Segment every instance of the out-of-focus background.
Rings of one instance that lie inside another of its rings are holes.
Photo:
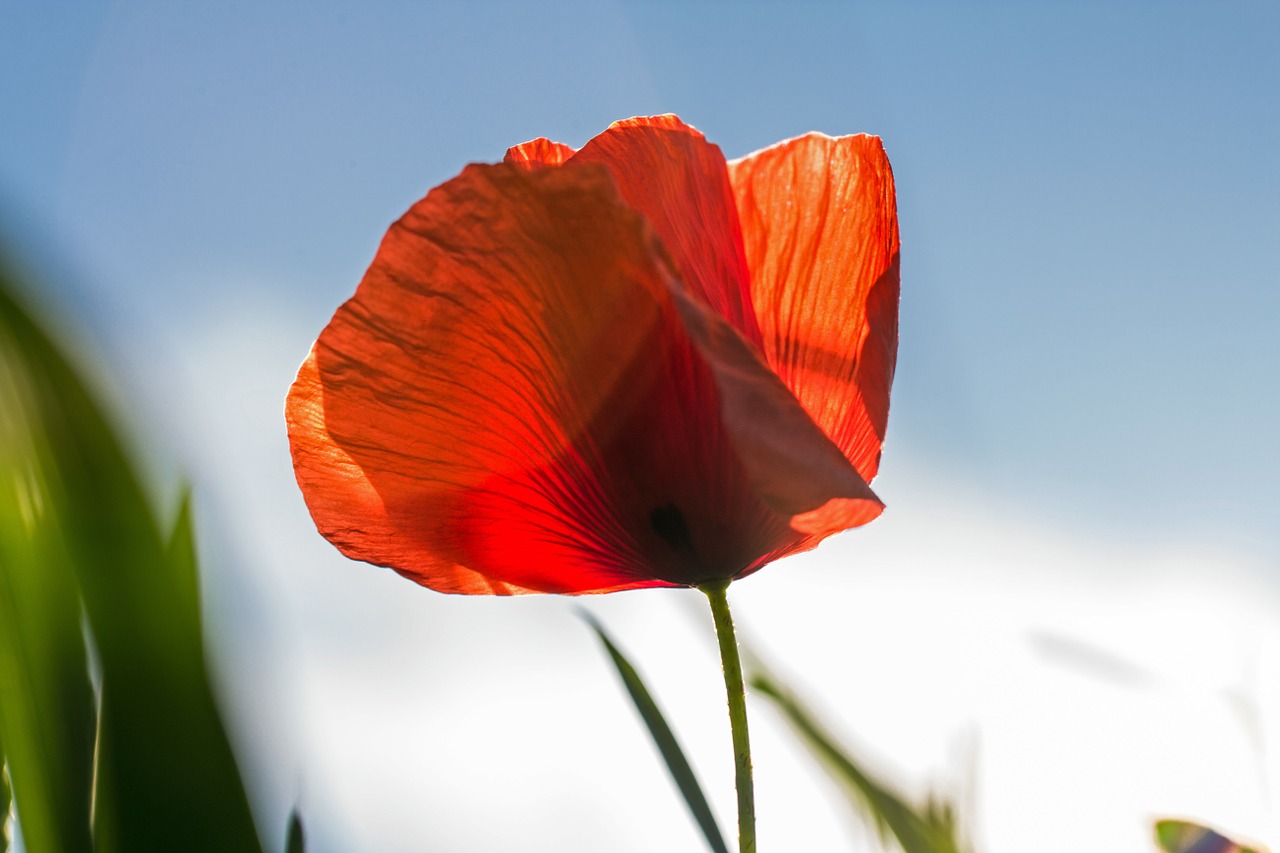
[[[292,477],[282,415],[283,395],[314,337],[355,286],[390,221],[469,161],[497,161],[508,145],[543,135],[578,146],[618,117],[675,111],[734,157],[811,129],[883,136],[897,176],[902,234],[902,342],[879,491],[890,507],[882,519],[734,585],[729,594],[747,643],[801,691],[855,752],[914,794],[934,787],[958,798],[979,851],[1149,851],[1152,819],[1180,815],[1280,847],[1280,335],[1280,7],[1275,3],[735,3],[49,2],[0,0],[0,230],[6,251],[42,275],[44,305],[60,310],[150,462],[158,493],[171,501],[184,475],[196,484],[208,631],[231,730],[268,843],[280,848],[289,809],[299,806],[313,851],[630,851],[698,849],[699,840],[612,670],[574,608],[583,605],[606,623],[642,670],[680,734],[726,828],[734,819],[728,726],[709,616],[697,592],[653,591],[592,598],[469,599],[436,595],[383,570],[348,562],[316,534]],[[767,704],[752,704],[761,850],[874,850],[874,844]]]

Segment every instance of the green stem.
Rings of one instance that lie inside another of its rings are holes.
[[[726,593],[730,581],[718,581],[701,585],[699,589],[708,597],[712,610],[723,667],[729,710],[735,761],[740,853],[756,853],[754,792],[743,675],[735,633]]]

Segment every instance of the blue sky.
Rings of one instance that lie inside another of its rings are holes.
[[[1131,552],[1189,552],[1253,566],[1280,589],[1280,335],[1280,109],[1280,6],[1273,2],[1165,3],[431,3],[0,2],[0,230],[100,337],[143,414],[137,427],[210,483],[209,516],[220,518],[242,563],[274,559],[312,535],[287,475],[279,402],[310,341],[356,284],[386,226],[423,193],[472,161],[497,160],[508,145],[541,135],[578,145],[619,117],[671,111],[699,127],[731,157],[809,130],[882,135],[896,172],[902,231],[902,344],[880,492],[895,508],[929,505],[939,529],[979,505],[989,517]],[[210,598],[259,632],[280,623],[252,571],[244,569]],[[281,545],[237,531],[236,488],[279,496]],[[233,483],[225,472],[259,452],[272,461]],[[216,433],[202,404],[234,415]]]
[[[700,127],[732,157],[806,130],[879,133],[886,141],[899,182],[904,246],[903,344],[892,438],[1021,506],[1030,501],[1058,518],[1123,535],[1163,536],[1167,525],[1277,557],[1280,456],[1271,437],[1280,416],[1274,382],[1280,351],[1270,327],[1280,312],[1280,263],[1273,245],[1280,218],[1280,169],[1275,162],[1278,14],[1274,4],[800,4],[786,11],[767,4],[310,4],[6,3],[0,7],[0,111],[8,128],[0,145],[0,190],[11,227],[40,238],[126,326],[138,314],[168,328],[264,279],[313,327],[351,290],[385,225],[418,196],[472,160],[496,159],[510,142],[545,134],[577,145],[618,116],[673,110]]]

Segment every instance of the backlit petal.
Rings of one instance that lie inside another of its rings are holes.
[[[817,517],[822,534],[848,507],[879,508],[862,482],[735,330],[702,303],[686,298],[645,218],[622,202],[608,173],[598,166],[570,163],[560,169],[476,165],[428,195],[391,228],[362,284],[322,333],[290,392],[286,410],[296,474],[319,530],[350,557],[388,566],[436,590],[467,593],[586,592],[697,582],[747,573],[812,533],[805,520]]]
[[[897,220],[892,173],[879,138],[867,136],[831,137],[809,133],[729,163],[751,277],[752,298],[762,335],[765,358],[816,421],[869,482],[877,471],[886,425],[890,391],[896,359],[899,293]]]
[[[597,162],[608,167],[626,201],[648,218],[671,255],[685,287],[727,320],[750,341],[759,345],[760,333],[751,304],[750,284],[733,193],[723,153],[698,131],[670,115],[629,119],[615,123],[573,155],[573,162]]]
[[[544,138],[539,138],[508,148],[503,162],[525,166],[530,169],[542,166],[554,166],[564,164],[575,152],[570,146]]]
[[[678,289],[672,291],[686,329],[716,378],[722,416],[737,453],[744,462],[758,495],[774,512],[789,519],[790,529],[805,536],[784,543],[752,568],[788,553],[811,548],[830,534],[867,523],[880,515],[884,507],[868,484],[806,412],[783,382],[763,363],[756,350],[736,330]]]
[[[534,591],[493,580],[449,559],[433,559],[400,536],[401,520],[390,514],[373,480],[329,433],[324,404],[324,393],[315,345],[289,392],[286,413],[296,476],[319,531],[348,556],[384,565],[405,566],[403,573],[440,591],[473,594],[510,594]]]

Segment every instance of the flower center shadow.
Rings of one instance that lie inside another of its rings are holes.
[[[675,550],[693,552],[693,545],[689,529],[683,513],[673,504],[668,503],[653,509],[649,515],[649,521],[652,529]]]

